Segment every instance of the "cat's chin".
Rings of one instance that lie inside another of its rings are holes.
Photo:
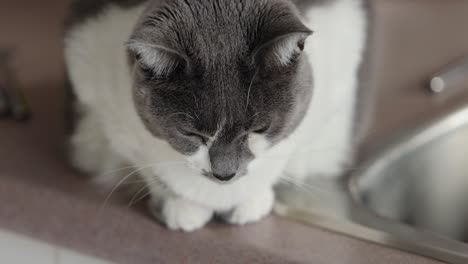
[[[245,174],[240,174],[233,177],[229,179],[220,179],[216,177],[211,173],[202,173],[200,176],[205,178],[214,183],[221,186],[227,186],[233,184],[234,184],[247,175]]]

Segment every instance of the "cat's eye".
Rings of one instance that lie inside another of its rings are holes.
[[[265,125],[257,129],[252,131],[254,133],[259,134],[263,134],[267,132],[269,130],[270,126],[271,125]]]
[[[204,144],[206,144],[208,141],[209,140],[208,137],[200,133],[189,130],[187,130],[183,128],[177,128],[177,131],[184,136],[190,138],[198,139],[199,140]]]

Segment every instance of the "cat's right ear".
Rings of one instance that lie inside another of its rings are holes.
[[[254,54],[254,59],[262,58],[260,59],[265,65],[270,66],[276,65],[279,66],[286,66],[293,62],[295,57],[296,59],[304,49],[305,42],[308,37],[314,33],[309,30],[305,29],[302,31],[286,33],[276,37],[265,43],[256,50]]]
[[[166,79],[177,70],[187,66],[187,60],[180,54],[176,51],[160,45],[142,42],[137,40],[131,40],[126,43],[128,53],[133,56],[138,66],[149,76],[145,76],[149,79]]]

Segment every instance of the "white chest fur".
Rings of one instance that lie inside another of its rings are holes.
[[[314,31],[314,35],[308,40],[305,50],[308,54],[313,69],[314,81],[314,93],[311,104],[304,121],[296,134],[298,143],[289,164],[288,169],[292,175],[303,177],[308,175],[325,176],[339,176],[343,169],[352,159],[354,109],[356,104],[356,97],[358,86],[357,76],[365,45],[367,25],[366,16],[362,7],[362,2],[353,0],[341,0],[330,6],[323,6],[312,9],[306,13],[305,22]]]

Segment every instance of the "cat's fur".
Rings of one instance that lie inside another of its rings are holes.
[[[93,174],[100,175],[127,165],[146,166],[139,171],[148,185],[152,196],[151,203],[156,215],[172,229],[190,231],[201,227],[217,213],[230,223],[241,224],[256,221],[270,212],[274,199],[272,187],[282,177],[302,178],[309,175],[338,176],[352,159],[352,136],[357,84],[357,74],[366,40],[366,17],[360,0],[297,0],[293,2],[301,7],[302,16],[290,0],[175,0],[115,1],[77,1],[66,38],[65,57],[81,117],[71,141],[73,162],[78,167]]]

